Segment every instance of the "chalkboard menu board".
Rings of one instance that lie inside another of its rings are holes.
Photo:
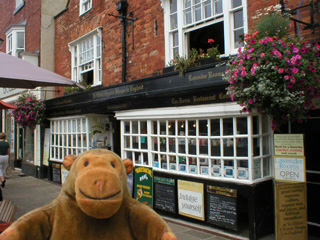
[[[60,164],[52,164],[52,179],[54,183],[62,184],[61,183],[61,171]]]
[[[175,180],[171,178],[155,177],[154,180],[155,201],[154,207],[158,209],[173,213],[176,213],[176,195]]]
[[[213,186],[207,186],[207,222],[220,226],[234,230],[238,230],[237,215],[237,190]]]

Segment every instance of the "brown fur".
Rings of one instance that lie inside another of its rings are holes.
[[[126,185],[127,173],[131,171],[133,166],[131,161],[127,159],[122,161],[119,156],[112,152],[100,149],[96,149],[85,152],[78,157],[74,156],[70,156],[66,157],[65,164],[67,168],[71,167],[69,175],[62,188],[60,195],[49,204],[24,215],[11,225],[5,232],[0,235],[0,240],[14,240],[18,239],[33,240],[42,240],[46,239],[57,240],[67,239],[70,240],[79,240],[83,239],[90,240],[104,239],[111,240],[129,240],[133,239],[146,240],[177,240],[164,220],[155,212],[147,206],[131,198],[129,191]]]

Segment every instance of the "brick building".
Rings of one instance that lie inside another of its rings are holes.
[[[225,89],[227,84],[221,77],[226,68],[223,62],[236,53],[243,44],[241,40],[242,34],[254,31],[256,10],[280,3],[277,1],[212,0],[208,1],[194,0],[125,1],[69,0],[65,9],[55,15],[55,72],[91,87],[89,91],[72,93],[74,89],[58,88],[57,98],[47,101],[48,122],[46,126],[50,147],[48,166],[49,178],[58,183],[63,182],[67,172],[60,166],[64,156],[70,154],[79,154],[86,150],[98,147],[113,150],[124,158],[133,159],[136,168],[149,167],[153,169],[154,176],[151,206],[162,214],[224,230],[234,234],[256,239],[274,232],[273,137],[269,118],[257,113],[240,113],[241,107],[230,101]],[[168,66],[169,61],[178,56],[188,55],[192,48],[205,49],[211,47],[207,39],[213,39],[221,54],[222,61],[203,61],[181,75]],[[291,32],[299,34],[311,42],[319,42],[317,4],[313,4],[313,14],[310,7],[299,8],[293,16]],[[317,197],[308,191],[309,234],[317,233],[320,222],[315,206]],[[293,125],[291,131],[295,133],[305,133],[305,144],[314,142],[311,132],[316,130],[309,127],[317,125],[318,110],[314,110],[308,123],[299,126]],[[306,147],[307,176],[314,180],[320,169],[315,162],[316,148]],[[196,196],[197,207],[185,209],[189,195]],[[284,1],[284,6],[293,9],[299,7],[300,1]],[[223,204],[227,207],[228,214],[214,206]],[[307,186],[315,192],[318,186],[310,181]]]

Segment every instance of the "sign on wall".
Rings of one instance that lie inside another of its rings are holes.
[[[138,166],[134,168],[135,172],[135,175],[134,173],[135,178],[134,197],[137,200],[149,206],[149,207],[153,207],[153,169],[150,167],[146,167]]]
[[[306,182],[306,178],[305,157],[301,157],[281,156],[274,156],[275,176],[275,180],[278,181],[287,181],[302,182]]]
[[[154,208],[173,213],[176,213],[176,188],[175,179],[171,178],[167,178],[161,177],[156,176],[154,179],[154,183],[155,201]]]
[[[274,134],[274,139],[275,155],[284,156],[304,156],[304,149],[303,134]]]
[[[204,221],[205,220],[204,213],[204,185],[201,183],[194,182],[181,180],[178,180],[178,202],[179,214],[182,215],[200,220]]]
[[[279,240],[285,239],[288,240],[308,240],[307,225],[307,204],[306,187],[306,183],[289,183],[287,184],[275,184],[275,190],[276,210],[276,239]]]

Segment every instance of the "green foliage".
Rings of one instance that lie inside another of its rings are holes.
[[[80,83],[80,85],[85,87],[86,89],[84,90],[78,87],[73,87],[75,86],[71,87],[64,87],[65,92],[70,93],[80,91],[78,90],[89,91],[91,89],[91,85],[86,84],[84,83]]]
[[[279,14],[273,13],[275,14],[269,14],[264,17],[257,23],[256,28],[258,32],[259,30],[259,38],[264,38],[267,36],[273,37],[276,36],[279,38],[281,38],[285,37],[288,33],[290,23],[290,19]]]

